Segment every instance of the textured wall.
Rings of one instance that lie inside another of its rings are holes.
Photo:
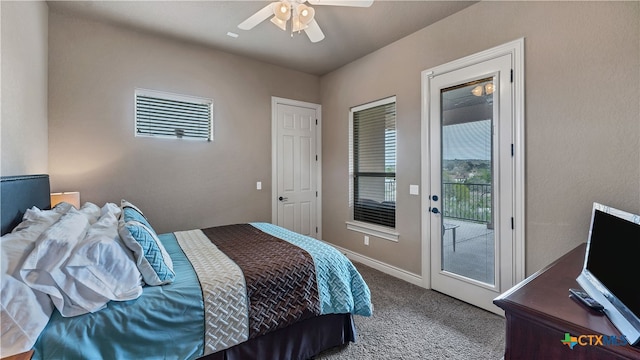
[[[1,1],[0,5],[1,23],[1,106],[0,175],[11,175],[47,173],[48,169],[47,92],[48,7],[45,2],[13,2]]]
[[[420,197],[409,195],[409,184],[421,184],[420,130],[421,122],[420,71],[520,38],[525,36],[526,240],[526,271],[529,275],[587,239],[592,201],[597,201],[640,214],[640,61],[640,2],[481,2],[331,73],[321,78],[321,96],[324,122],[323,133],[323,237],[329,242],[417,274],[421,274],[421,210]],[[348,112],[350,107],[391,95],[397,95],[398,153],[397,157],[398,213],[397,229],[400,233],[399,243],[373,238],[369,246],[363,246],[362,234],[346,230],[345,222],[348,218]]]
[[[271,96],[275,96],[317,103],[319,99],[319,78],[199,46],[90,21],[81,20],[52,12],[49,23],[49,150],[51,182],[54,191],[80,190],[82,200],[98,203],[119,201],[123,197],[140,206],[156,229],[161,232],[249,221],[269,221],[271,217]],[[134,91],[136,87],[209,98],[213,98],[215,110],[215,140],[211,142],[141,138],[134,137]],[[256,181],[263,181],[263,191],[256,190]]]

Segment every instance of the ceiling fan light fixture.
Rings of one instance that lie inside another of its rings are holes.
[[[285,1],[281,1],[273,3],[273,11],[275,18],[276,18],[284,22],[285,22],[290,19],[291,15],[291,5],[289,2]]]
[[[306,26],[307,25],[312,21],[315,15],[315,10],[311,7],[307,6],[303,4],[301,4],[297,6],[296,11],[300,23]]]
[[[276,0],[271,2],[242,22],[237,27],[243,30],[250,30],[262,22],[270,18],[270,21],[281,29],[287,31],[287,22],[292,19],[292,37],[295,32],[300,32],[304,30],[310,41],[314,43],[323,40],[325,36],[315,18],[315,10],[311,7],[304,4],[307,2],[313,5],[328,5],[352,7],[370,7],[374,0]]]
[[[298,32],[304,30],[309,27],[306,25],[302,24],[298,18],[294,16],[294,18],[292,21],[292,32]]]
[[[271,22],[277,26],[284,31],[286,31],[287,20],[282,20],[275,16],[271,19]]]

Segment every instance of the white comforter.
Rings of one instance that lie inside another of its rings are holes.
[[[103,208],[87,202],[79,211],[68,204],[62,204],[51,210],[44,211],[34,208],[27,210],[21,223],[10,233],[1,237],[2,263],[3,267],[1,296],[2,346],[2,355],[6,356],[30,350],[49,320],[54,307],[64,316],[74,316],[97,311],[105,307],[110,300],[130,300],[139,297],[142,292],[142,279],[130,252],[123,245],[117,232],[118,216],[121,210],[117,205],[108,203]]]

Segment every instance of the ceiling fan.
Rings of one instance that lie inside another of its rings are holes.
[[[250,30],[268,18],[273,16],[270,21],[286,32],[288,20],[292,19],[291,29],[292,33],[304,30],[311,42],[315,43],[323,40],[325,36],[314,17],[315,13],[314,8],[305,4],[306,2],[312,5],[326,5],[356,7],[367,7],[371,6],[374,0],[283,0],[270,3],[238,25],[238,28],[245,30]]]

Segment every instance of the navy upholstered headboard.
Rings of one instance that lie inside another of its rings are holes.
[[[21,221],[25,211],[33,206],[43,209],[50,209],[50,184],[48,175],[22,175],[20,176],[4,176],[0,178],[0,199],[1,235],[9,232]]]

